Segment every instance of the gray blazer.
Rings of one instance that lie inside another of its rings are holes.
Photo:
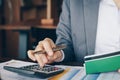
[[[77,61],[82,63],[85,61],[83,60],[85,55],[89,55],[94,54],[95,46],[96,36],[97,24],[98,20],[98,16],[99,4],[100,0],[64,0],[63,3],[62,12],[61,14],[59,23],[56,31],[57,35],[57,39],[56,44],[66,44],[68,48],[64,49],[65,57],[64,61]]]

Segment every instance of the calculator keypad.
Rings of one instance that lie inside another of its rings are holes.
[[[19,73],[23,73],[21,74],[25,73],[23,74],[33,75],[33,74],[38,77],[41,78],[46,78],[51,77],[60,73],[64,71],[64,69],[62,68],[57,67],[49,65],[44,66],[46,67],[40,68],[39,65],[28,65],[30,66],[25,66],[17,68],[16,67],[4,66],[4,69],[14,72]]]
[[[39,65],[30,65],[28,66],[21,67],[21,69],[26,70],[38,72],[49,73],[55,72],[60,70],[62,69],[54,66],[48,66],[48,65],[42,68],[41,69]]]

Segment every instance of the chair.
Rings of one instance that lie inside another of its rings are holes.
[[[45,39],[46,38],[51,38],[55,43],[56,39],[56,29],[54,28],[42,28],[32,27],[31,29],[32,37],[36,39],[35,43],[34,41],[33,44],[33,48],[35,48],[35,47],[38,43],[40,41]]]

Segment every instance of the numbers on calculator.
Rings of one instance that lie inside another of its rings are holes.
[[[41,69],[39,65],[28,65],[30,66],[25,66],[20,68],[20,69],[33,71],[38,72],[50,73],[61,70],[62,69],[54,66],[51,66],[47,65],[42,68]]]

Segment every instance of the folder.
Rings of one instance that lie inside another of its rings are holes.
[[[86,74],[99,73],[104,72],[115,71],[119,69],[120,69],[120,52],[115,52],[111,53],[97,55],[93,55],[87,56],[84,57],[85,63],[84,65],[86,70]]]

